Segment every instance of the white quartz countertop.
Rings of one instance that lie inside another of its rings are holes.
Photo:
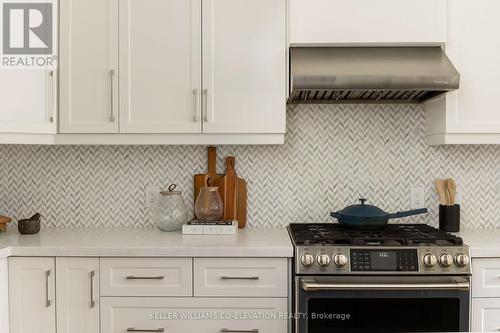
[[[458,236],[463,238],[464,243],[470,246],[471,252],[471,256],[476,258],[485,257],[500,257],[500,229],[466,229],[455,234]]]
[[[132,257],[136,256],[147,257],[293,257],[293,248],[286,227],[278,228],[247,228],[238,231],[236,235],[182,235],[180,231],[176,232],[163,232],[156,228],[43,228],[38,235],[20,235],[14,227],[9,229],[4,233],[0,233],[0,257],[17,256],[76,256],[99,257]]]

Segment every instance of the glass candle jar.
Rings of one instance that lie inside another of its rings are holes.
[[[223,213],[223,203],[221,198],[219,194],[218,187],[202,187],[196,201],[195,208],[195,213],[198,220],[205,221],[212,221],[221,220]]]
[[[161,191],[156,207],[154,216],[155,223],[158,227],[160,229],[164,231],[175,231],[181,229],[183,224],[187,223],[188,217],[187,209],[183,200],[181,191]]]

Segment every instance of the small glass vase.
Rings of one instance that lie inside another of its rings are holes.
[[[188,213],[182,195],[182,191],[162,191],[159,196],[154,215],[154,221],[158,228],[164,231],[173,231],[180,230],[183,224],[187,223],[188,219]]]
[[[195,213],[198,220],[205,221],[216,221],[221,219],[223,215],[223,203],[218,190],[218,187],[202,187],[196,201],[195,208]]]

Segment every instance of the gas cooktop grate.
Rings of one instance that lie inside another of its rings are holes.
[[[306,224],[294,223],[289,226],[290,232],[296,245],[340,245],[363,246],[419,246],[428,245],[439,246],[462,245],[463,241],[461,238],[424,224],[389,224],[384,229],[376,230],[358,230],[345,227],[339,224],[328,223],[318,224]]]

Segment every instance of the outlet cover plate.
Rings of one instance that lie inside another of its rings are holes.
[[[160,189],[159,191],[159,186],[151,185],[147,185],[145,188],[145,207],[147,208],[151,208],[155,206],[158,200]]]
[[[417,209],[426,208],[425,205],[425,188],[423,187],[415,187],[411,189],[411,209]]]

